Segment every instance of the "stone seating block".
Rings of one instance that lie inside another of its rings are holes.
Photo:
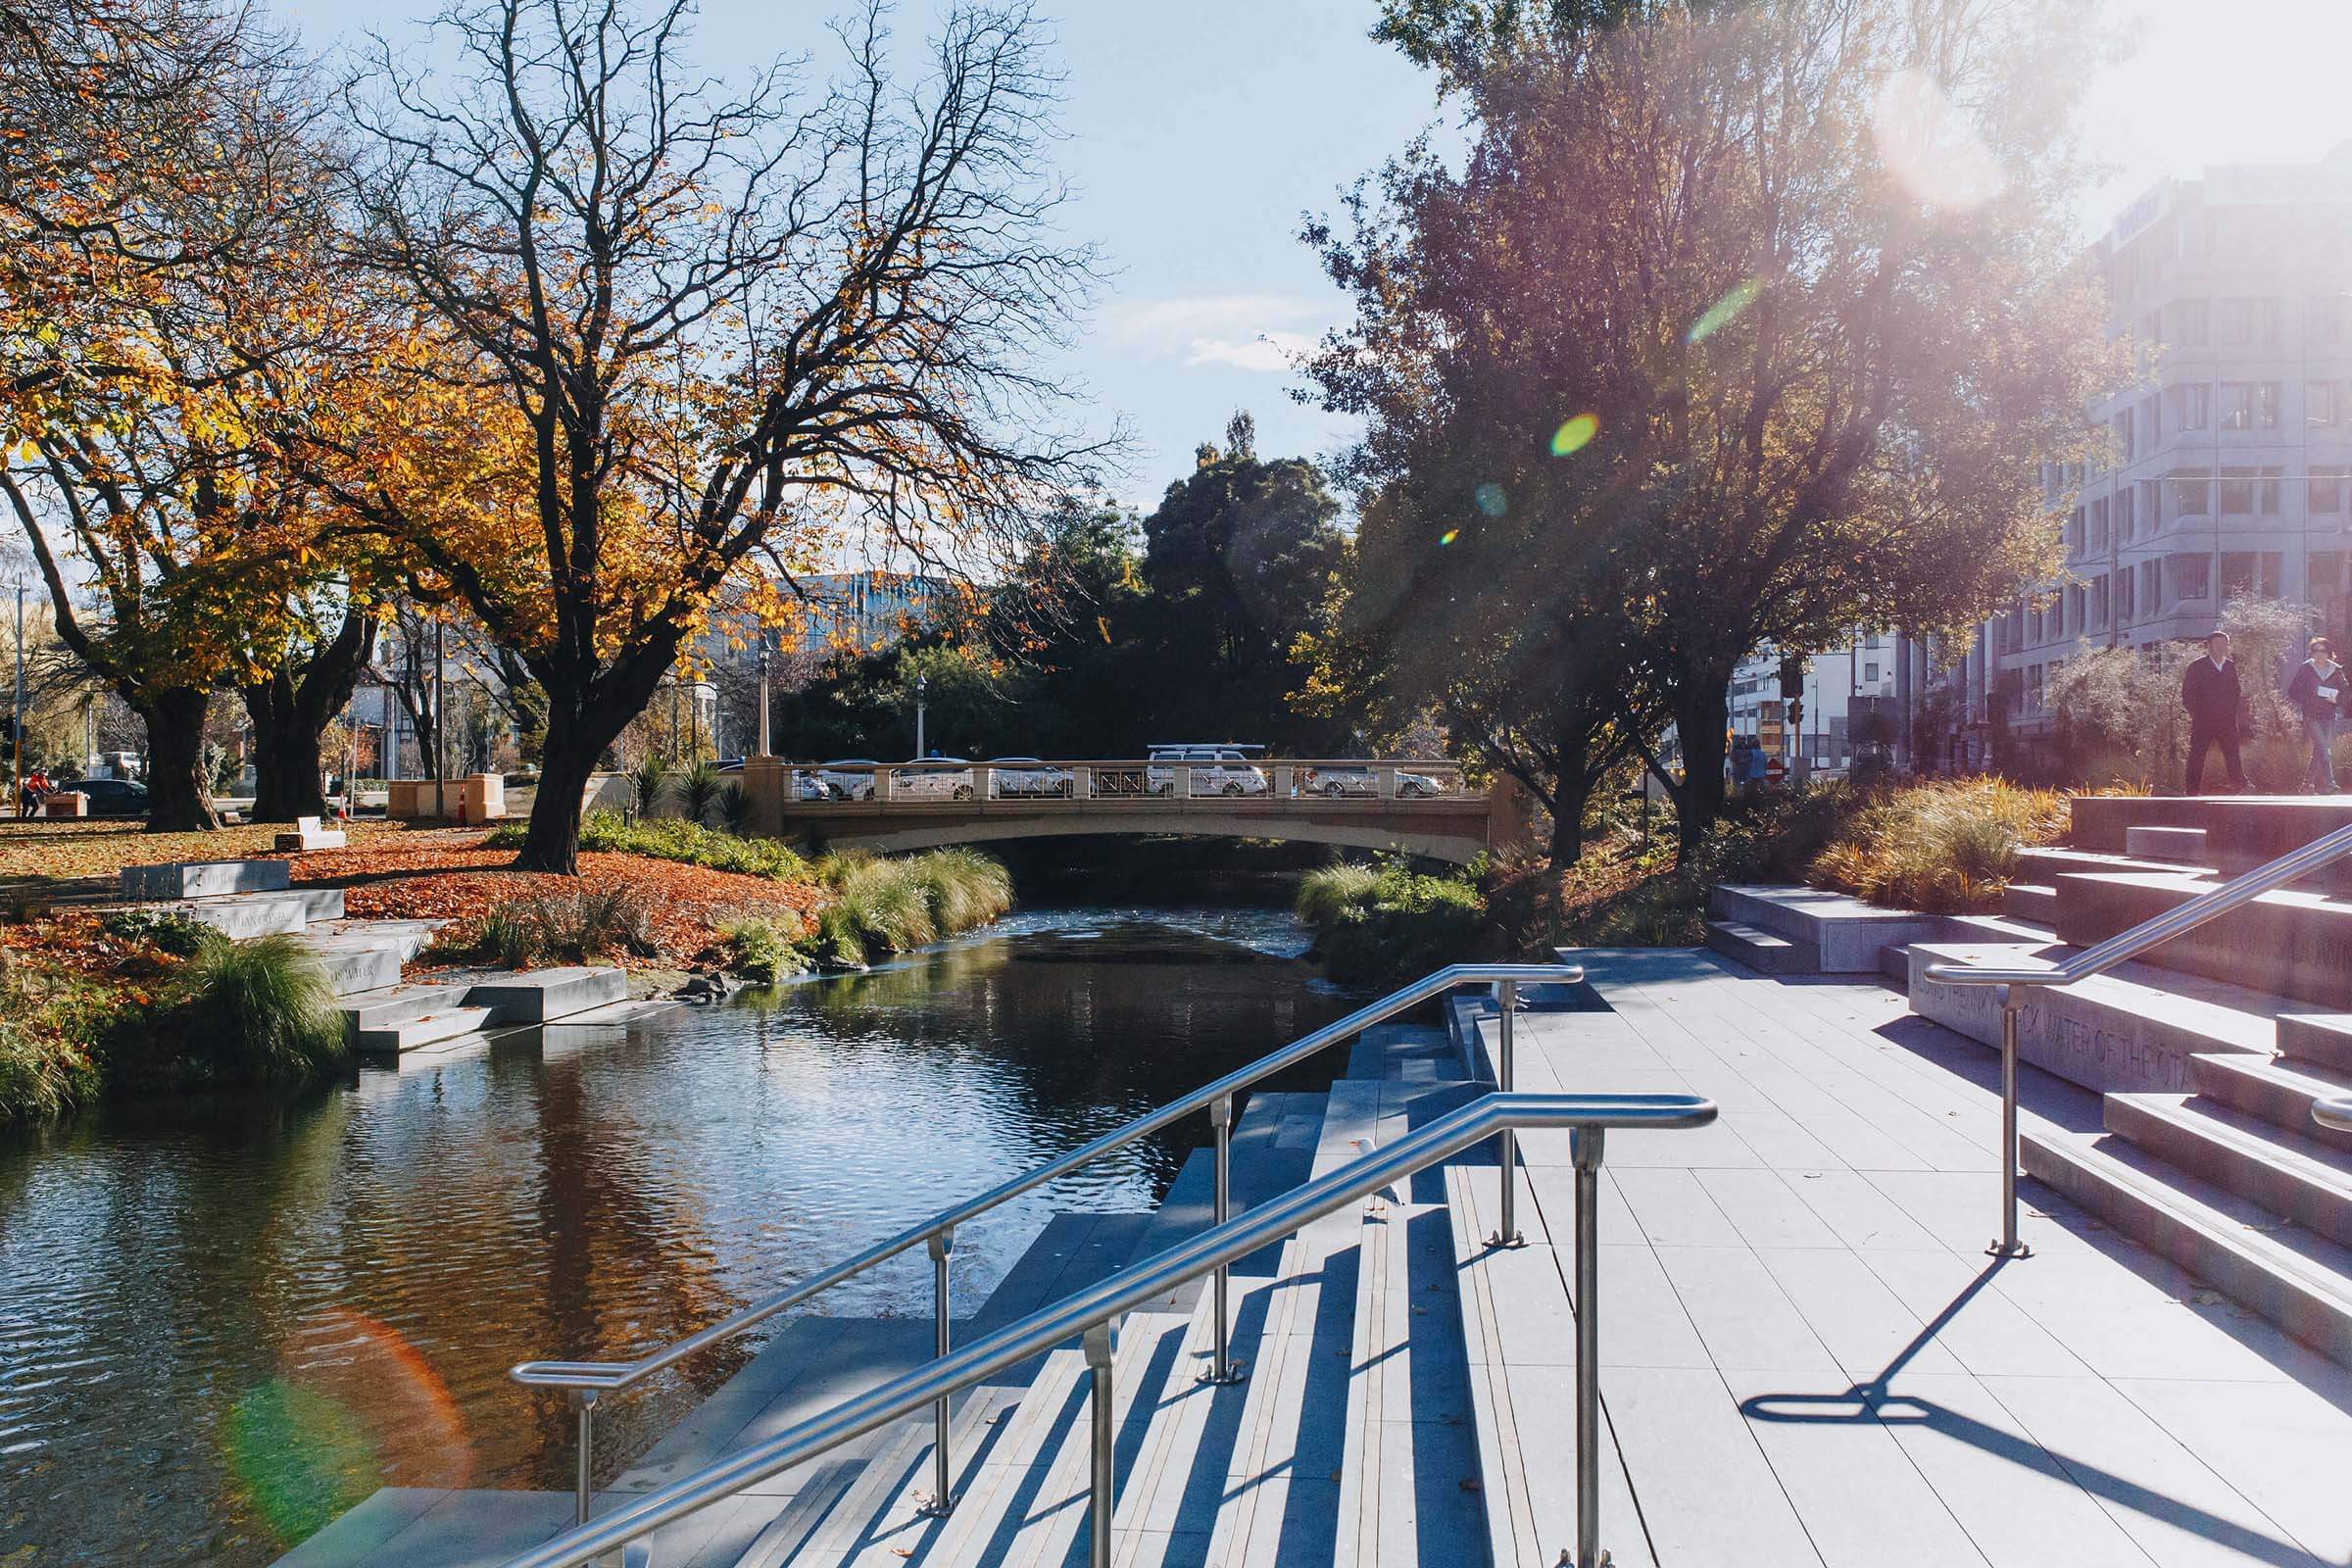
[[[38,805],[36,814],[42,817],[57,818],[80,818],[88,816],[88,797],[78,792],[65,791],[48,795]]]
[[[123,867],[121,873],[121,890],[125,899],[172,900],[214,897],[241,893],[285,891],[290,885],[289,866],[281,859],[237,859],[164,863]]]
[[[273,848],[280,853],[300,853],[318,850],[344,848],[348,842],[346,833],[338,829],[322,829],[314,825],[291,832],[281,832],[275,836]],[[304,819],[315,824],[317,818]]]

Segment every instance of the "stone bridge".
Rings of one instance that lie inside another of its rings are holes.
[[[1465,789],[1454,763],[1388,760],[1269,760],[1219,765],[1115,760],[1054,761],[1013,766],[937,762],[823,768],[755,756],[744,766],[755,830],[771,835],[814,831],[832,846],[884,853],[1023,838],[1107,834],[1174,834],[1288,840],[1406,854],[1459,864],[1528,838],[1531,799],[1511,780],[1487,789]]]

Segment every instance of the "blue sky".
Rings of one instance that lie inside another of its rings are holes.
[[[1100,245],[1111,273],[1071,365],[1104,416],[1122,415],[1138,439],[1121,496],[1148,505],[1240,406],[1257,416],[1261,453],[1321,455],[1348,439],[1348,423],[1293,402],[1285,353],[1342,318],[1345,304],[1296,236],[1302,210],[1334,211],[1341,189],[1441,117],[1428,77],[1365,35],[1376,10],[1365,0],[1046,0],[1069,75],[1058,163],[1077,188],[1065,226]],[[2352,136],[2352,100],[2340,83],[2352,47],[2352,0],[2107,0],[2117,18],[2141,29],[2140,51],[2092,82],[2084,128],[2116,172],[2083,207],[2084,232],[2096,231],[2124,202],[2167,174],[2193,175],[2207,163],[2306,160]],[[808,51],[823,66],[839,56],[821,24],[833,8],[807,0],[705,0],[698,52],[720,67]],[[405,0],[270,0],[313,49],[329,49],[355,28],[397,26]],[[911,38],[937,14],[931,0],[905,0],[897,26]]]

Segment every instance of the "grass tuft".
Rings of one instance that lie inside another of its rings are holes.
[[[2058,791],[2026,787],[1988,776],[1913,785],[1867,803],[1812,862],[1812,881],[1882,906],[1935,912],[1983,912],[1996,907],[2016,869],[2019,850],[2057,842],[2067,826],[2067,798]]]
[[[298,1082],[341,1062],[347,1050],[333,986],[315,956],[290,935],[276,934],[238,943],[210,943],[188,960],[186,1015],[191,1049],[224,1081]]]

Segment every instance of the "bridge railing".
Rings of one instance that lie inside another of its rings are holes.
[[[1235,804],[1390,807],[1396,803],[1485,800],[1485,791],[1470,787],[1455,762],[1410,759],[1252,759],[1247,761],[1201,761],[1142,759],[995,761],[937,760],[904,762],[787,763],[783,798],[784,813],[819,813],[855,804],[883,808],[993,803],[1150,806],[1208,798]]]

